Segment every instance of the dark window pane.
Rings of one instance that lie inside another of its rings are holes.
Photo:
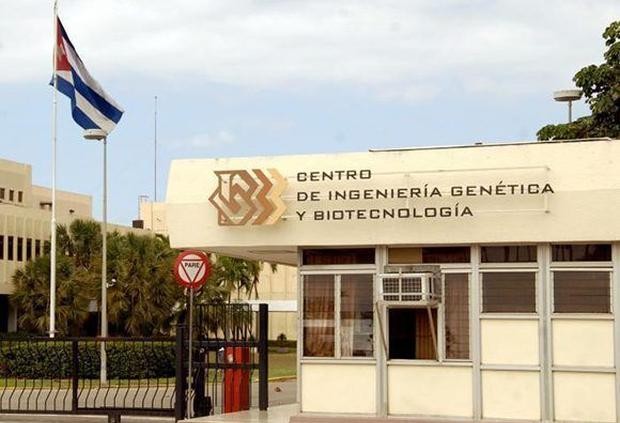
[[[23,193],[22,191],[18,191],[18,202],[21,202],[19,203],[23,202]]]
[[[308,275],[304,276],[303,297],[303,328],[304,356],[313,357],[334,357],[335,326],[334,317],[335,310],[334,303],[335,305],[334,275]]]
[[[35,257],[37,257],[41,256],[41,240],[37,240],[39,239],[35,240]]]
[[[562,245],[552,245],[552,261],[611,261],[611,244],[566,244]]]
[[[7,239],[7,259],[10,260],[14,260],[14,237],[12,236],[8,236]]]
[[[531,272],[486,272],[482,274],[483,302],[483,312],[488,313],[532,313],[536,312],[535,290],[535,273]]]
[[[30,238],[28,238],[26,242],[26,260],[28,261],[32,259],[32,239]]]
[[[340,326],[341,330],[341,356],[344,357],[373,357],[373,275],[361,274],[341,275],[341,322]]]
[[[0,199],[5,199],[5,188],[0,188]]]
[[[389,355],[389,359],[428,359],[432,360],[436,359],[435,346],[433,340],[433,335],[427,309],[423,308],[388,308]],[[434,338],[436,339],[436,330],[437,316],[436,309],[432,309]]]
[[[481,263],[496,263],[519,262],[537,262],[537,250],[535,245],[521,245],[519,246],[487,246],[481,248]]]
[[[375,264],[375,250],[371,248],[357,249],[309,249],[303,251],[303,265],[327,265],[350,264]]]
[[[424,247],[422,250],[422,263],[470,263],[470,247]]]
[[[556,271],[553,273],[554,295],[554,312],[561,313],[610,313],[610,272]]]
[[[445,332],[446,358],[451,359],[469,359],[469,283],[467,274],[445,274],[445,295],[444,299],[445,311]]]
[[[0,235],[0,260],[3,260],[4,258],[4,235]]]
[[[9,201],[14,201],[14,190],[9,190]]]
[[[18,237],[17,240],[17,261],[23,261],[23,239],[22,237]]]

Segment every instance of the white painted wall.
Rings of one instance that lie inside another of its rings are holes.
[[[376,380],[375,363],[362,364],[339,364],[335,362],[322,364],[318,363],[302,363],[301,368],[301,377],[303,381],[301,389],[301,411],[307,413],[315,412],[365,414],[376,414],[376,397],[375,392]]]
[[[509,365],[539,365],[539,349],[538,320],[504,319],[500,320],[496,319],[483,319],[481,322],[481,348],[482,364]]]
[[[555,420],[564,421],[591,422],[616,422],[615,387],[614,382],[615,378],[613,374],[589,373],[572,373],[556,372],[554,376]]]
[[[439,366],[404,364],[400,365],[390,364],[388,368],[388,412],[392,415],[414,415],[456,417],[472,417],[472,369],[468,366]]]
[[[507,419],[540,420],[540,393],[539,372],[484,370],[482,374],[482,413],[484,419]]]
[[[591,366],[614,367],[614,320],[603,320],[555,319],[553,323],[553,364],[559,366]]]

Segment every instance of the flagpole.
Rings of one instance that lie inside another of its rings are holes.
[[[53,24],[54,41],[53,54],[53,89],[52,134],[52,196],[50,233],[51,237],[50,262],[50,300],[49,333],[50,338],[54,338],[55,334],[56,294],[56,156],[57,134],[57,50],[58,26],[57,22],[58,10],[57,0],[55,0],[53,8],[54,21]]]
[[[107,136],[103,138],[103,207],[102,218],[102,263],[101,286],[101,334],[102,338],[107,338],[108,334],[107,303]],[[105,347],[105,342],[101,342],[100,382],[103,386],[107,381],[107,355]]]

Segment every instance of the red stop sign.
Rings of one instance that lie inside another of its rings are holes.
[[[207,255],[201,251],[190,251],[181,252],[175,261],[174,268],[174,273],[177,283],[183,287],[196,290],[204,285],[211,273],[212,269],[211,263]]]

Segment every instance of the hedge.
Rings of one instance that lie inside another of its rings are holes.
[[[0,344],[0,377],[27,379],[65,379],[71,377],[72,349],[71,342],[22,342],[16,341],[4,345]],[[175,346],[173,342],[139,342],[135,343],[108,341],[106,345],[108,379],[117,379],[169,378],[175,376]],[[92,342],[86,343],[80,342],[78,346],[78,377],[82,379],[98,379],[100,367],[100,345]]]

